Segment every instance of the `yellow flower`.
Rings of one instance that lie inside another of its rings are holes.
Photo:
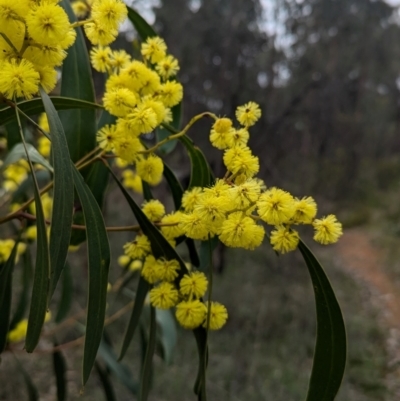
[[[157,120],[157,125],[161,124],[164,120],[166,116],[166,109],[163,103],[154,99],[150,97],[145,97],[140,105],[144,108],[151,108],[154,112],[156,116]]]
[[[142,181],[138,174],[137,174],[131,170],[123,170],[122,175],[123,182],[124,187],[131,189],[135,192],[139,193],[143,193],[143,190]]]
[[[162,176],[164,167],[162,159],[155,155],[151,155],[146,158],[142,158],[137,161],[136,168],[137,172],[141,179],[147,182],[151,185],[156,185],[160,183],[162,179]]]
[[[178,272],[180,268],[179,262],[175,259],[171,260],[158,259],[159,269],[160,279],[164,281],[170,282],[174,281],[177,276],[178,276]]]
[[[184,234],[183,230],[179,224],[181,220],[182,212],[177,212],[166,215],[161,219],[161,223],[164,224],[172,224],[170,225],[162,226],[161,229],[162,234],[167,238],[170,239],[176,238]]]
[[[159,37],[151,37],[146,40],[146,42],[142,44],[141,53],[144,57],[146,59],[152,62],[152,63],[156,63],[160,62],[164,58],[165,58],[167,47],[163,39]]]
[[[246,146],[249,139],[249,133],[247,129],[245,128],[240,128],[242,129],[235,130],[232,136],[232,146]]]
[[[110,70],[111,64],[111,48],[109,47],[103,47],[99,46],[97,47],[93,47],[90,52],[90,57],[91,63],[93,67],[96,71],[103,72],[107,72]]]
[[[137,103],[137,98],[135,94],[130,90],[126,88],[116,88],[106,92],[103,98],[104,106],[106,110],[110,112],[110,114],[120,117],[124,117],[131,112]]]
[[[39,73],[40,85],[42,86],[46,93],[48,93],[52,91],[55,87],[57,82],[57,72],[53,67],[49,66],[43,66],[35,65],[35,70]]]
[[[185,191],[182,198],[182,207],[188,212],[190,212],[194,210],[195,206],[198,202],[202,194],[203,189],[200,187],[193,187],[190,189]]]
[[[219,197],[214,196],[210,194],[204,193],[200,198],[194,208],[194,212],[202,219],[209,223],[217,221],[222,221],[225,217],[225,215],[230,206],[227,198]]]
[[[87,36],[90,42],[94,45],[106,46],[110,44],[110,43],[114,41],[118,33],[117,29],[108,29],[103,26],[97,23],[93,22],[92,23],[88,23],[84,25],[84,29]]]
[[[83,18],[88,14],[89,10],[89,8],[87,4],[83,1],[78,0],[71,3],[71,6],[76,17],[79,18]]]
[[[251,178],[244,181],[239,184],[232,186],[228,191],[230,198],[232,205],[233,203],[234,208],[242,210],[247,208],[258,200],[261,192],[261,186],[260,182],[256,179]]]
[[[253,177],[259,170],[259,162],[258,157],[252,155],[251,150],[247,147],[240,146],[236,146],[225,151],[223,158],[224,163],[228,170],[234,174],[243,174],[249,178]]]
[[[40,4],[35,6],[31,12],[26,17],[26,22],[29,34],[32,38],[34,40],[40,44],[50,46],[54,46],[64,39],[70,28],[68,17],[64,10],[60,6],[46,2],[41,2]]]
[[[40,76],[38,72],[34,68],[33,64],[27,60],[23,59],[19,62],[14,59],[9,62],[5,61],[0,62],[0,67],[1,71],[0,78],[0,92],[3,93],[6,98],[12,99],[15,97],[24,97],[29,100],[34,94],[38,92]]]
[[[341,224],[334,215],[331,214],[321,219],[317,219],[312,223],[315,229],[314,240],[320,243],[325,245],[330,244],[337,242],[340,237],[341,237],[343,233]]]
[[[236,130],[232,126],[232,121],[227,118],[221,118],[216,120],[212,127],[210,134],[210,140],[213,146],[217,148],[222,150],[233,146],[233,136]]]
[[[143,146],[139,139],[135,137],[127,136],[122,136],[122,135],[117,138],[114,151],[117,156],[129,162],[129,163],[133,163],[137,160],[138,152],[143,150]]]
[[[106,125],[98,131],[96,135],[96,138],[99,146],[106,151],[110,151],[114,149],[115,145],[119,142],[119,136],[117,132],[116,127],[115,125]]]
[[[181,84],[175,81],[168,81],[161,85],[160,90],[160,96],[162,101],[166,107],[172,107],[180,103],[183,97],[183,88]]]
[[[46,113],[41,113],[39,116],[38,120],[38,124],[44,131],[49,132],[50,130],[48,121]]]
[[[172,284],[167,282],[163,282],[154,288],[150,292],[150,301],[153,306],[160,309],[169,309],[177,304],[178,300],[179,300],[179,296],[178,292]]]
[[[222,328],[225,324],[227,320],[228,316],[227,310],[225,306],[217,302],[211,302],[210,311],[209,327],[208,327],[211,330],[218,330]],[[203,327],[207,329],[207,316],[204,322]],[[208,302],[206,302],[207,314],[208,316]]]
[[[194,212],[189,214],[182,214],[180,225],[181,229],[184,231],[185,235],[189,237],[194,239],[205,240],[210,232],[208,224],[200,217],[198,213]]]
[[[176,306],[176,310],[175,314],[177,319],[181,326],[187,329],[194,329],[202,324],[206,316],[207,310],[205,304],[198,300],[188,301],[181,302]]]
[[[312,197],[304,197],[300,200],[295,198],[295,213],[292,218],[293,224],[311,224],[317,213],[317,205]]]
[[[193,272],[184,275],[180,282],[180,291],[182,295],[186,296],[190,299],[203,297],[206,292],[208,285],[208,281],[204,273],[196,271],[198,272]]]
[[[51,142],[47,137],[43,136],[38,139],[38,150],[40,154],[46,158],[48,158],[50,155],[51,146]]]
[[[143,212],[150,221],[158,221],[164,216],[165,212],[165,208],[163,204],[158,200],[151,200],[144,202],[142,206],[142,210]]]
[[[274,187],[261,194],[261,195],[257,203],[258,213],[262,220],[271,225],[276,225],[288,223],[296,211],[294,198],[287,192]]]
[[[239,122],[242,126],[249,127],[255,124],[255,123],[261,116],[261,111],[258,105],[254,102],[250,102],[242,106],[239,106],[236,111],[236,117]]]
[[[151,284],[153,284],[158,281],[160,280],[160,266],[158,262],[154,257],[153,255],[148,255],[145,260],[143,267],[141,271],[141,274],[145,280]]]
[[[13,330],[9,331],[7,338],[8,338],[8,341],[12,343],[16,343],[22,341],[25,337],[27,332],[28,320],[24,319],[17,323],[17,324]]]
[[[283,254],[288,252],[293,251],[297,248],[299,241],[299,236],[298,232],[287,227],[281,226],[277,226],[271,233],[270,242],[274,250],[282,253]]]
[[[126,18],[127,14],[127,10],[126,6],[122,0],[102,0],[94,2],[91,12],[91,18],[98,24],[106,29],[113,30],[117,29],[119,24]]]
[[[232,212],[223,223],[221,229],[221,233],[218,238],[226,245],[232,247],[240,247],[253,250],[261,244],[265,235],[265,231],[263,227],[259,225],[257,225],[253,219],[247,216],[242,212]]]
[[[114,73],[117,73],[127,66],[131,60],[131,56],[126,52],[123,50],[113,50],[111,54],[111,65],[114,70]]]
[[[130,124],[134,127],[142,134],[151,132],[157,125],[157,116],[153,109],[144,105],[139,105],[129,114],[126,117]]]
[[[61,65],[67,54],[60,46],[41,46],[40,48],[32,46],[29,46],[24,53],[24,58],[30,61],[35,65],[46,66],[51,66],[53,67]]]
[[[137,235],[134,241],[126,243],[123,248],[126,255],[133,259],[139,259],[143,258],[151,252],[151,246],[150,242],[147,237],[148,236],[142,235]]]
[[[176,75],[179,70],[178,60],[172,56],[168,55],[160,61],[158,62],[156,66],[156,70],[158,73],[163,79],[167,79]]]

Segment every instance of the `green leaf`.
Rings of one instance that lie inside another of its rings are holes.
[[[73,45],[68,50],[68,54],[63,63],[62,71],[61,92],[61,96],[71,97],[95,103],[95,96],[90,63],[87,49],[81,27],[76,29],[77,37]],[[85,109],[74,109],[76,110],[60,111],[60,118],[66,134],[69,149],[72,161],[76,162],[95,147],[96,141],[96,121],[95,110]],[[75,22],[76,18],[74,14],[69,1],[63,0],[60,4],[66,11],[71,22]]]
[[[18,123],[14,120],[15,121],[11,121],[5,124],[5,128],[7,136],[7,149],[9,150],[13,148],[14,146],[20,142],[20,138],[19,129]],[[13,118],[16,118],[14,109],[10,108],[10,112]],[[0,113],[1,115],[1,111],[0,109]]]
[[[71,268],[67,260],[61,276],[62,283],[60,299],[57,312],[55,319],[55,323],[59,323],[66,318],[68,314],[72,304],[73,290],[73,284],[71,270]]]
[[[12,289],[12,275],[19,241],[19,237],[14,245],[10,255],[8,259],[5,263],[1,268],[0,273],[0,355],[4,350],[6,345],[9,326],[10,314],[11,309]]]
[[[27,160],[25,149],[23,143],[18,143],[11,149],[4,161],[3,165],[1,166],[1,170],[5,168],[11,164],[15,163],[22,159]],[[53,172],[53,167],[49,163],[36,149],[32,144],[26,143],[27,147],[29,156],[33,163],[37,163],[41,165],[51,172]]]
[[[194,389],[195,394],[197,394],[199,398],[199,401],[203,401],[206,400],[205,384],[204,380],[205,376],[205,370],[207,363],[207,357],[208,353],[207,346],[207,331],[203,327],[199,327],[193,330],[193,332],[195,337],[198,350],[199,360],[198,371]]]
[[[102,339],[99,350],[99,353],[105,362],[107,366],[114,374],[123,385],[134,395],[136,395],[138,391],[138,385],[132,378],[133,374],[125,364],[118,362],[115,354],[112,348]]]
[[[149,185],[147,182],[143,181],[142,180],[143,195],[145,200],[148,201],[153,200],[154,198]]]
[[[127,7],[128,11],[128,19],[132,22],[142,41],[144,41],[149,37],[159,36],[158,35],[153,29],[136,11],[129,7]]]
[[[23,268],[21,280],[21,291],[15,312],[12,318],[10,325],[10,330],[14,329],[15,327],[23,318],[28,305],[29,298],[30,284],[32,279],[33,271],[32,261],[30,252],[28,247],[22,256]]]
[[[104,323],[106,305],[108,278],[108,274],[110,262],[110,249],[106,229],[101,211],[93,195],[80,174],[73,165],[73,174],[76,189],[82,205],[85,219],[87,239],[89,267],[89,282],[86,333],[85,339],[83,363],[83,383],[84,385],[87,381],[96,358],[97,351],[101,341]]]
[[[210,249],[212,254],[214,250],[215,250],[218,244],[219,240],[217,236],[214,236],[214,237],[207,240],[203,241],[200,242],[200,263],[199,270],[205,272],[203,271],[207,271],[207,268],[209,268],[210,255]]]
[[[211,183],[211,173],[206,159],[204,155],[200,149],[194,145],[192,140],[186,136],[179,137],[179,139],[187,150],[191,161],[191,177],[189,185],[189,188],[196,187],[208,187]]]
[[[52,356],[54,373],[55,373],[57,389],[57,401],[62,401],[66,400],[67,396],[67,384],[66,375],[67,367],[65,359],[61,351],[53,352]],[[55,341],[54,346],[58,345]]]
[[[166,310],[156,309],[156,321],[158,325],[157,336],[157,342],[160,346],[161,356],[166,363],[166,364],[170,364],[172,361],[173,355],[177,341],[177,332],[175,320],[171,310]]]
[[[140,277],[136,293],[135,302],[133,308],[124,338],[120,353],[119,360],[121,360],[124,356],[134,335],[140,321],[140,318],[146,297],[148,292],[150,288],[150,284],[142,277]]]
[[[18,187],[16,191],[12,194],[12,198],[11,203],[23,203],[34,196],[33,185],[33,180],[32,175],[29,175]],[[39,186],[41,188],[47,185],[51,180],[51,173],[47,170],[39,170],[35,172],[35,176]]]
[[[74,202],[74,186],[71,165],[71,161],[63,127],[56,110],[53,105],[49,97],[41,87],[40,92],[43,102],[49,125],[52,148],[52,158],[54,169],[53,200],[49,247],[51,264],[49,302],[54,292],[66,261],[70,241]]]
[[[301,240],[299,244],[299,249],[307,265],[313,285],[316,304],[317,324],[317,335],[312,372],[307,397],[307,401],[333,401],[339,389],[344,373],[346,361],[346,333],[343,319],[340,307],[327,277],[321,265],[306,245]]]
[[[117,401],[114,388],[110,379],[110,376],[107,370],[108,369],[103,369],[100,364],[96,361],[95,364],[95,368],[97,372],[104,391],[106,401]]]
[[[51,98],[55,108],[58,110],[81,109],[93,110],[97,109],[101,109],[104,107],[98,104],[93,101],[85,101],[78,99],[74,98],[70,98],[62,96],[52,96]],[[42,113],[44,109],[42,101],[39,97],[34,99],[28,100],[17,103],[18,108],[23,112],[28,115],[36,115]],[[16,120],[14,108],[9,106],[0,109],[0,126]]]
[[[150,309],[150,317],[149,338],[147,343],[146,352],[141,374],[141,384],[140,388],[139,401],[145,401],[147,400],[150,389],[152,370],[153,358],[155,350],[156,344],[156,326],[157,328],[156,319],[156,315],[155,308],[151,306]]]

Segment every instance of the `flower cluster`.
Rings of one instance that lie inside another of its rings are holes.
[[[56,87],[57,75],[56,67],[60,67],[67,54],[66,50],[74,43],[76,37],[75,27],[81,24],[71,24],[64,9],[58,4],[59,0],[0,0],[0,68],[3,72],[0,76],[0,92],[6,99],[23,98],[29,99],[39,91],[39,84],[47,93]],[[118,32],[118,25],[126,18],[127,9],[122,0],[94,0],[89,3],[79,2],[80,6],[84,5],[90,13],[89,19],[82,22],[87,36],[94,45],[107,45],[114,41]]]
[[[108,47],[96,47],[91,50],[91,60],[93,67],[99,71],[108,73],[109,77],[106,83],[106,89],[103,99],[105,109],[118,118],[116,124],[103,127],[97,134],[97,139],[100,147],[108,152],[112,152],[126,164],[136,165],[136,174],[129,170],[125,172],[124,183],[132,185],[135,189],[140,188],[141,183],[140,179],[145,181],[152,185],[156,185],[161,181],[163,169],[163,161],[153,153],[147,153],[141,141],[141,136],[151,132],[164,122],[170,122],[172,118],[171,108],[182,101],[183,92],[182,85],[173,79],[179,68],[177,60],[172,56],[167,54],[167,48],[165,43],[160,37],[150,37],[142,44],[141,51],[144,61],[132,60],[128,54],[121,50],[115,51]]]

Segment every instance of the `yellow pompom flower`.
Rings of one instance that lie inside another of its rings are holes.
[[[232,126],[232,121],[227,118],[221,118],[216,120],[212,127],[210,134],[210,141],[213,146],[217,148],[222,150],[233,146],[233,134],[235,133],[235,129]]]
[[[119,142],[119,136],[117,132],[116,127],[115,125],[106,125],[98,131],[96,135],[96,138],[99,146],[106,151],[110,151],[114,149],[115,145]]]
[[[40,77],[39,73],[34,68],[33,64],[27,60],[23,59],[19,62],[14,59],[9,62],[5,61],[0,62],[0,68],[1,72],[0,77],[0,91],[6,98],[11,99],[15,97],[22,97],[29,99],[38,92]]]
[[[164,59],[166,54],[167,47],[163,39],[159,37],[151,37],[147,38],[146,42],[142,44],[141,53],[145,59],[149,60],[153,63],[157,63]]]
[[[151,108],[154,112],[156,116],[157,120],[157,125],[161,124],[164,120],[166,116],[166,109],[163,103],[154,99],[150,97],[147,97],[142,100],[141,106],[144,108]]]
[[[149,239],[144,235],[137,235],[134,241],[126,243],[123,248],[124,248],[124,253],[132,259],[139,259],[143,258],[151,252],[151,245]]]
[[[182,197],[182,206],[187,212],[191,212],[193,211],[201,196],[202,196],[203,188],[199,187],[193,187],[190,189],[185,191]]]
[[[176,310],[175,315],[179,323],[183,328],[188,329],[194,329],[200,326],[203,322],[206,316],[207,310],[205,304],[198,300],[188,301],[181,302],[176,306]]]
[[[7,338],[10,343],[16,343],[22,341],[26,336],[27,331],[28,321],[27,319],[24,319],[17,323],[17,324],[13,330],[9,331]]]
[[[194,212],[189,214],[182,214],[181,219],[180,226],[183,231],[187,237],[194,239],[205,240],[210,232],[209,225],[200,217],[198,213]]]
[[[93,47],[90,52],[90,57],[91,63],[94,69],[99,72],[107,72],[110,70],[111,66],[111,48],[109,47],[104,47],[98,46],[100,47]]]
[[[128,267],[130,271],[134,271],[141,270],[143,265],[142,261],[140,260],[133,260],[129,265]]]
[[[144,279],[151,284],[153,284],[158,281],[160,280],[160,266],[158,262],[153,255],[148,255],[146,258],[141,271],[141,274]]]
[[[70,28],[68,17],[63,8],[55,4],[52,4],[48,2],[41,2],[40,4],[35,6],[32,10],[26,17],[26,22],[29,34],[36,42],[43,45],[52,46],[57,45],[67,35]]]
[[[41,46],[40,48],[32,46],[29,46],[24,53],[24,58],[30,61],[35,65],[46,66],[51,66],[53,67],[61,65],[67,54],[60,46]]]
[[[230,197],[231,202],[236,209],[243,210],[256,203],[261,193],[261,184],[259,180],[251,178],[244,181],[229,188],[228,192]]]
[[[252,155],[251,151],[248,147],[236,146],[225,151],[223,158],[224,163],[228,170],[234,174],[243,174],[249,178],[253,177],[259,170],[259,162],[258,157]]]
[[[94,2],[91,11],[91,18],[98,24],[106,29],[114,30],[117,29],[119,24],[124,21],[127,16],[127,8],[122,0],[103,0]]]
[[[89,8],[87,4],[83,1],[78,0],[71,3],[71,6],[74,13],[77,18],[83,18],[88,14],[89,10]]]
[[[295,213],[295,200],[291,194],[283,190],[273,187],[260,195],[260,197],[257,203],[258,213],[262,220],[271,225],[278,225],[288,223]]]
[[[299,236],[298,232],[288,227],[282,226],[277,226],[271,233],[270,240],[271,245],[272,245],[274,250],[282,253],[283,254],[288,252],[293,251],[297,248],[299,241]]]
[[[255,123],[261,116],[261,111],[259,107],[259,105],[254,102],[250,102],[242,106],[239,106],[236,111],[236,117],[240,124],[245,127],[249,127],[255,124]]]
[[[43,66],[35,65],[35,69],[39,74],[40,84],[43,88],[46,93],[48,93],[52,91],[55,87],[57,82],[57,72],[53,67],[47,66]]]
[[[154,222],[159,220],[164,216],[165,212],[165,208],[163,204],[158,200],[150,200],[145,202],[144,202],[142,206],[142,210],[143,212],[149,220]]]
[[[120,79],[123,83],[125,85],[132,91],[137,92],[143,87],[143,83],[146,79],[144,78],[149,74],[149,70],[143,62],[136,60],[134,60],[129,63],[121,70],[120,75]]]
[[[170,282],[174,281],[177,276],[178,276],[178,272],[180,268],[179,262],[178,261],[174,259],[172,260],[158,259],[159,269],[160,279],[164,281]]]
[[[64,37],[58,44],[63,50],[67,49],[73,45],[76,39],[77,34],[74,28],[70,28],[67,33]]]
[[[111,54],[111,65],[114,71],[112,72],[116,73],[120,72],[123,68],[127,66],[131,60],[131,57],[126,51],[122,50],[113,50]]]
[[[141,178],[134,172],[133,171],[128,169],[129,170],[124,170],[122,173],[122,182],[125,188],[127,188],[131,189],[135,192],[139,193],[143,193],[143,189],[142,182]]]
[[[312,223],[314,227],[315,231],[314,237],[313,237],[315,241],[325,245],[330,244],[337,242],[340,237],[341,237],[343,233],[341,224],[333,214],[331,214],[321,219],[317,219]]]
[[[222,328],[225,324],[227,320],[228,316],[228,314],[227,310],[225,306],[217,302],[211,302],[210,311],[209,326],[208,328],[211,330],[218,330]],[[203,328],[207,328],[208,307],[208,302],[205,303],[207,310],[207,315],[203,324]]]
[[[174,285],[168,282],[161,282],[157,287],[153,288],[150,292],[150,301],[153,307],[161,309],[169,309],[177,304],[179,299],[179,295],[177,290],[175,289]]]
[[[218,238],[226,245],[230,247],[240,247],[253,250],[262,243],[265,233],[264,228],[261,226],[256,224],[254,220],[246,215],[242,212],[232,212],[223,223],[221,229],[221,233]]]
[[[137,173],[141,178],[143,180],[147,182],[151,185],[158,185],[161,181],[164,167],[162,159],[155,155],[151,155],[146,158],[140,158],[137,162],[136,167]]]
[[[94,22],[84,24],[84,29],[87,37],[92,44],[95,45],[106,46],[114,41],[118,33],[117,29],[108,29]]]
[[[247,129],[246,128],[243,128],[235,130],[232,136],[232,147],[237,146],[243,146],[247,145],[249,138],[249,133]]]
[[[36,240],[37,236],[37,226],[35,225],[28,227],[25,232],[25,237],[29,240],[33,241]]]
[[[117,88],[106,92],[103,98],[104,108],[111,113],[110,114],[114,115],[118,117],[124,117],[133,110],[137,103],[137,98],[135,94],[130,90],[126,88]]]
[[[143,151],[143,145],[137,137],[127,136],[118,136],[115,146],[114,153],[119,157],[131,163],[135,162],[138,156],[138,152]]]
[[[317,213],[317,205],[312,197],[304,197],[300,200],[295,198],[295,213],[291,221],[295,224],[311,224]]]
[[[140,87],[140,91],[143,96],[146,95],[152,95],[159,92],[161,87],[160,78],[158,74],[154,71],[146,67],[146,70],[144,70],[144,74],[141,76]]]
[[[176,75],[179,70],[178,60],[172,56],[168,55],[160,61],[158,62],[156,66],[156,70],[161,77],[165,80]]]
[[[39,116],[38,120],[38,124],[44,131],[49,132],[50,130],[48,121],[46,113],[41,113]]]
[[[46,158],[48,158],[50,155],[51,146],[51,142],[47,137],[43,136],[38,139],[38,150],[40,154]]]
[[[149,107],[142,105],[137,106],[132,112],[127,115],[126,118],[131,125],[136,128],[138,132],[142,133],[142,134],[151,132],[157,125],[157,116],[153,109]]]
[[[5,40],[3,36],[0,36],[0,60],[2,59],[9,60],[18,56],[14,49],[21,49],[24,41],[25,26],[21,22],[17,21],[15,25],[12,29],[6,29],[1,18],[1,0],[0,1],[0,25],[2,29],[2,32],[7,33],[7,37],[9,41],[13,44],[14,48]],[[15,1],[12,2],[15,3]]]
[[[227,198],[212,196],[214,195],[204,193],[200,198],[195,206],[194,210],[200,218],[204,219],[208,223],[224,220],[226,213],[230,206]]]
[[[124,268],[128,266],[132,259],[127,255],[120,255],[117,260],[118,265]]]
[[[160,98],[166,107],[172,107],[180,103],[183,97],[183,88],[181,84],[175,81],[168,81],[161,85],[160,90]]]
[[[161,227],[161,231],[164,236],[168,239],[173,239],[178,237],[184,234],[182,228],[179,224],[181,220],[182,212],[177,212],[166,215],[161,219],[161,223],[166,225]]]
[[[196,271],[184,275],[179,284],[180,288],[180,293],[185,296],[186,296],[191,300],[194,298],[200,298],[204,296],[207,290],[208,285],[208,281],[204,273]]]

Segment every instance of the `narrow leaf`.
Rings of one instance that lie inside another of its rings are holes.
[[[55,372],[57,391],[57,401],[65,401],[67,398],[67,386],[66,375],[67,367],[65,359],[61,351],[57,351],[52,353],[53,366],[54,374]],[[56,342],[54,342],[54,346],[58,346]]]
[[[195,337],[198,350],[199,360],[198,371],[194,389],[195,394],[197,394],[199,398],[199,401],[204,401],[206,398],[204,376],[204,372],[207,365],[207,331],[203,327],[199,327],[193,330],[193,332]]]
[[[153,29],[136,11],[129,7],[127,7],[128,11],[128,19],[132,22],[142,41],[145,41],[148,37],[152,37],[157,36],[157,34]]]
[[[146,401],[150,390],[151,376],[154,352],[155,352],[156,340],[156,315],[155,308],[151,306],[150,309],[150,318],[149,335],[149,339],[147,343],[146,353],[141,374],[141,384],[140,388],[139,401]]]
[[[57,312],[55,319],[55,322],[58,323],[65,319],[68,314],[72,304],[73,288],[73,283],[72,278],[71,269],[70,265],[66,261],[62,274],[61,278],[62,282],[60,299]]]
[[[19,238],[15,243],[8,259],[2,267],[0,271],[0,354],[2,353],[6,345],[9,326],[11,306],[12,290],[12,275],[16,257],[19,240]]]
[[[114,388],[110,379],[110,376],[107,370],[108,369],[103,369],[100,364],[96,361],[95,364],[95,368],[97,372],[104,391],[106,401],[117,401]]]
[[[148,183],[144,181],[142,181],[143,195],[145,200],[148,201],[154,199],[153,195],[151,191],[151,189]]]
[[[91,101],[86,101],[74,98],[61,96],[52,96],[51,98],[54,105],[57,110],[82,109],[101,109],[104,107]],[[35,99],[23,101],[16,104],[21,111],[30,116],[35,115],[42,113],[44,109],[42,101],[40,98],[35,98]],[[0,109],[0,125],[4,125],[11,122],[16,120],[15,112],[14,108],[8,106]],[[16,143],[20,141],[19,140],[14,142]]]
[[[339,389],[344,373],[346,358],[346,333],[342,314],[333,290],[325,273],[321,265],[306,245],[301,240],[299,244],[299,249],[307,265],[313,285],[316,304],[317,324],[317,335],[313,365],[307,398],[307,401],[333,401]]]
[[[22,143],[18,143],[12,148],[5,159],[1,169],[5,168],[11,164],[15,163],[22,159],[27,160],[27,158],[24,146]],[[32,162],[40,164],[48,170],[53,172],[53,167],[49,163],[36,149],[32,144],[26,143],[27,147],[29,156]]]
[[[68,50],[68,54],[63,63],[62,71],[61,90],[61,96],[71,97],[94,103],[95,103],[95,95],[90,63],[82,29],[80,26],[76,31],[77,35],[76,40],[73,45]],[[76,162],[95,147],[96,141],[96,121],[95,110],[85,109],[75,109],[75,110],[60,111],[60,118],[66,134],[69,149],[72,161]],[[72,9],[69,1],[64,0],[59,3],[65,10],[71,22],[75,22],[76,18]]]
[[[194,145],[191,139],[186,136],[181,136],[180,140],[187,150],[191,161],[191,177],[189,185],[189,188],[196,187],[208,187],[211,183],[211,173],[206,159],[204,155],[200,149]]]
[[[106,230],[101,211],[93,195],[85,183],[79,172],[73,166],[73,174],[76,189],[82,205],[85,219],[88,248],[89,272],[89,282],[86,333],[85,339],[83,365],[83,385],[87,382],[96,357],[97,351],[101,341],[104,323],[106,304],[109,264],[110,266],[110,249]]]
[[[65,264],[67,256],[70,239],[73,214],[74,194],[74,187],[72,173],[70,156],[64,130],[56,110],[53,105],[49,97],[41,87],[40,91],[49,124],[52,147],[52,156],[54,171],[53,200],[49,248],[51,265],[49,303],[55,290],[57,283]]]
[[[10,113],[14,120],[8,121],[10,122],[4,124],[4,126],[7,136],[7,149],[9,150],[13,148],[16,144],[20,143],[20,136],[18,123],[17,123],[14,109],[10,108],[9,108]],[[23,124],[23,121],[20,122]],[[0,110],[0,114],[1,116],[1,112]],[[0,125],[2,125],[1,122]]]
[[[10,326],[10,330],[14,329],[18,322],[20,322],[23,318],[28,305],[30,286],[32,278],[33,273],[33,269],[30,251],[28,247],[22,256],[22,262],[23,268],[21,280],[21,288],[22,288],[17,305],[16,309],[11,321]]]

